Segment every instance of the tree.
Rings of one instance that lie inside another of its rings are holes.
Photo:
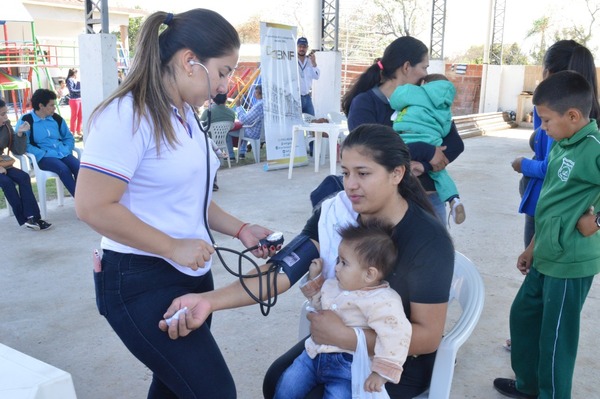
[[[129,18],[128,32],[129,54],[131,59],[135,53],[135,47],[138,35],[143,21],[143,17],[137,17],[135,18]],[[121,35],[120,31],[110,33],[116,35],[117,41],[121,41]],[[138,9],[140,7],[135,7]]]
[[[518,43],[514,43],[503,46],[503,64],[508,65],[528,65],[528,56],[523,53]]]
[[[142,17],[137,17],[135,18],[130,18],[129,20],[128,35],[129,45],[130,57],[134,57],[137,40],[140,30],[143,19]]]
[[[540,40],[539,45],[534,45],[530,53],[530,55],[536,65],[542,64],[543,59],[545,52],[547,48],[546,42],[546,38],[549,29],[551,25],[550,22],[550,17],[546,16],[541,18],[534,21],[532,27],[526,35],[526,38],[529,38],[533,36],[539,36]]]
[[[586,0],[586,7],[590,16],[590,20],[587,28],[582,24],[564,28],[560,31],[556,31],[554,34],[554,40],[557,41],[563,39],[571,39],[590,49],[592,52],[592,48],[589,47],[593,33],[593,29],[595,24],[597,15],[600,11],[600,4],[593,3],[589,0]]]
[[[372,21],[376,32],[388,37],[391,36],[395,37],[404,36],[415,36],[419,34],[416,27],[423,26],[428,26],[425,22],[426,9],[423,7],[424,2],[416,0],[374,0],[375,8],[382,11],[377,13]]]
[[[253,15],[250,19],[236,27],[242,43],[260,43],[260,25],[261,17],[258,15]]]
[[[447,57],[445,61],[448,63],[477,64],[483,64],[483,54],[484,50],[483,45],[476,45],[470,47],[465,53],[456,55],[452,57]]]
[[[505,65],[528,65],[528,56],[522,52],[521,47],[516,43],[513,44],[503,45],[503,52],[502,50],[503,58],[502,63]],[[444,62],[451,63],[478,64],[483,64],[483,45],[478,45],[476,46],[471,46],[465,53],[446,58]]]

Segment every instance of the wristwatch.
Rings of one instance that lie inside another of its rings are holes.
[[[600,228],[600,212],[598,212],[597,214],[596,212],[596,217],[595,221],[598,228]]]

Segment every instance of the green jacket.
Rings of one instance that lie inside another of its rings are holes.
[[[540,273],[557,278],[578,278],[592,276],[600,272],[600,233],[585,238],[576,228],[577,221],[587,210],[590,206],[594,206],[596,211],[600,210],[600,134],[595,120],[593,120],[573,136],[554,143],[550,153],[547,170],[535,214],[535,239],[533,259],[533,265]]]
[[[234,122],[236,118],[236,114],[235,111],[223,104],[211,104],[211,123],[221,122],[225,121],[229,121]],[[200,118],[201,121],[204,122],[208,119],[208,112],[206,109],[202,114]]]
[[[397,87],[390,98],[390,106],[397,111],[393,124],[393,129],[401,134],[403,139],[406,143],[423,142],[433,145],[439,146],[450,130],[452,122],[451,108],[456,92],[454,85],[449,81],[440,80],[430,82],[421,86],[406,84]]]

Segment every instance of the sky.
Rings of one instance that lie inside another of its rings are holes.
[[[264,21],[294,24],[298,21],[302,24],[310,24],[310,2],[320,0],[234,0],[212,1],[200,0],[176,0],[169,2],[171,9],[164,9],[165,0],[111,0],[111,5],[123,4],[130,6],[138,5],[147,11],[165,11],[180,12],[195,7],[209,8],[220,13],[234,25],[238,25],[251,16],[258,14],[264,17]],[[554,16],[555,24],[573,25],[575,20],[579,24],[588,25],[590,16],[585,7],[585,0],[571,0],[567,3],[563,0],[506,0],[504,34],[503,43],[508,44],[516,42],[526,49],[537,43],[535,38],[525,39],[527,32],[533,26],[533,21],[547,15]],[[482,45],[488,35],[486,25],[489,15],[490,0],[446,0],[446,23],[444,47],[446,57],[463,52],[473,45]],[[420,39],[429,44],[431,27],[424,25]],[[340,7],[350,7],[354,4],[364,2],[360,0],[339,0]],[[427,17],[428,24],[431,17]]]

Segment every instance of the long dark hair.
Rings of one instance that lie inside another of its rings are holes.
[[[219,14],[210,10],[197,8],[175,15],[161,11],[151,14],[142,25],[136,47],[136,53],[127,77],[114,93],[98,106],[94,112],[94,116],[115,99],[121,99],[130,93],[133,97],[135,121],[138,125],[143,115],[152,122],[157,150],[163,139],[170,145],[174,145],[177,141],[171,121],[171,100],[166,96],[167,91],[163,83],[163,75],[169,75],[174,78],[174,73],[170,62],[175,53],[182,49],[190,49],[199,59],[203,63],[210,59],[225,56],[240,48],[240,40],[237,32],[233,26]]]
[[[397,70],[407,62],[412,66],[419,64],[428,53],[428,48],[424,43],[417,39],[410,36],[404,36],[396,39],[384,49],[383,57],[375,60],[374,64],[367,68],[355,81],[350,89],[342,98],[342,110],[348,116],[352,100],[359,94],[365,92],[378,85],[388,80],[395,78]]]
[[[598,102],[598,89],[596,69],[593,56],[589,50],[585,47],[573,40],[560,40],[549,47],[544,57],[543,66],[545,70],[552,74],[567,70],[575,71],[583,75],[592,87],[594,98],[589,116],[597,121],[599,127],[600,125],[600,105]]]
[[[404,166],[406,171],[403,178],[398,186],[398,191],[403,198],[414,202],[435,217],[435,212],[428,198],[426,193],[418,179],[412,174],[410,164],[410,156],[408,147],[399,135],[389,126],[377,124],[363,124],[354,129],[343,142],[341,150],[341,157],[346,149],[362,147],[362,153],[367,152],[373,161],[382,166],[390,173],[398,166]]]
[[[67,79],[68,79],[72,77],[76,74],[77,74],[78,70],[74,68],[72,68],[68,70]]]

